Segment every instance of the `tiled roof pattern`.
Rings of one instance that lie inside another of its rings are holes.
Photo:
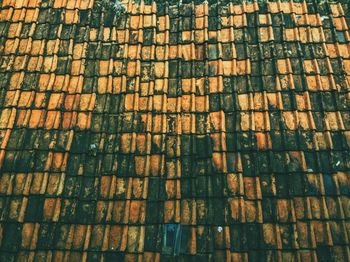
[[[93,0],[1,0],[0,6],[0,261],[123,261],[158,261],[168,258],[162,251],[163,225],[181,223],[182,231],[179,259],[190,259],[224,261],[349,261],[350,213],[349,193],[350,147],[350,55],[349,16],[344,15],[345,5],[335,3],[322,6],[312,3],[281,2],[229,4],[186,3],[175,5],[145,1],[138,3],[124,2],[128,13],[118,18],[97,8]]]

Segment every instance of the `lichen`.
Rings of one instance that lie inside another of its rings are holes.
[[[125,13],[126,9],[124,5],[118,0],[100,0],[97,2],[97,6],[100,8],[110,12],[113,12],[117,17]]]

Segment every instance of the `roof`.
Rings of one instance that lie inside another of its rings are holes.
[[[118,16],[100,7],[92,0],[1,0],[0,14],[0,261],[49,261],[157,261],[177,258],[182,260],[249,261],[265,260],[288,261],[348,261],[350,230],[350,116],[349,112],[350,86],[350,46],[348,5],[339,3],[289,2],[247,3],[184,1],[178,5],[161,1],[123,2],[127,12]]]

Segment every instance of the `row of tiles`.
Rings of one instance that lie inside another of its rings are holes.
[[[181,226],[181,251],[185,254],[207,253],[215,249],[222,250],[228,249],[237,252],[243,252],[249,250],[267,250],[286,249],[292,251],[303,249],[314,249],[324,246],[334,247],[342,245],[347,250],[349,223],[313,221],[311,222],[299,222],[295,224],[281,224],[277,226],[273,224],[253,224],[224,226],[219,233],[216,226]],[[162,227],[157,225],[143,226],[99,225],[71,225],[27,223],[23,224],[10,223],[4,225],[2,244],[2,249],[8,251],[51,249],[53,247],[57,249],[83,251],[121,251],[129,253],[137,253],[145,251],[151,251],[156,252],[161,250]]]
[[[52,39],[54,40],[33,40],[32,38],[14,39],[2,39],[3,44],[1,48],[2,60],[9,56],[14,55],[19,57],[26,55],[30,58],[45,56],[49,58],[68,57],[72,60],[90,59],[94,60],[98,60],[106,62],[113,58],[116,64],[114,65],[123,68],[128,61],[140,60],[143,62],[150,60],[157,62],[162,62],[166,60],[182,59],[182,61],[189,61],[193,60],[203,62],[217,60],[243,60],[248,59],[254,62],[271,60],[276,61],[290,60],[291,61],[303,59],[307,61],[323,61],[336,58],[342,59],[346,59],[350,57],[350,44],[306,44],[286,43],[280,44],[262,43],[255,45],[236,43],[227,43],[223,42],[215,43],[194,44],[154,45],[149,46],[140,44],[106,43],[100,43],[90,42],[90,44],[77,42],[72,39],[68,40]]]
[[[183,156],[194,155],[198,154],[198,158],[203,158],[210,157],[213,152],[218,152],[225,151],[232,152],[236,151],[244,153],[250,151],[265,150],[261,153],[272,151],[278,153],[285,150],[290,151],[304,150],[308,152],[316,150],[321,152],[332,150],[334,154],[338,154],[342,150],[348,150],[350,146],[349,139],[349,131],[341,132],[316,131],[312,130],[304,131],[298,130],[296,131],[276,130],[268,132],[251,132],[250,130],[245,132],[222,132],[187,134],[182,134],[170,133],[167,135],[160,133],[153,133],[134,130],[127,130],[124,126],[124,130],[120,128],[117,132],[112,132],[108,130],[95,130],[82,132],[70,130],[48,130],[16,128],[12,130],[1,130],[1,150],[6,148],[10,151],[27,150],[32,149],[42,151],[46,151],[50,150],[55,153],[62,153],[55,156],[59,159],[63,152],[80,153],[78,154],[89,153],[89,145],[94,145],[96,153],[110,154],[114,153],[129,154],[135,154],[139,156],[143,156],[153,154],[165,154],[167,158],[175,158]]]
[[[320,247],[316,249],[304,249],[297,251],[280,251],[270,250],[262,251],[252,250],[244,252],[236,252],[221,250],[216,250],[211,253],[199,253],[194,256],[192,255],[182,255],[176,257],[177,261],[183,262],[196,261],[233,261],[242,262],[262,260],[263,261],[322,261],[322,259],[332,260],[339,262],[349,260],[349,251],[346,247],[340,246],[333,247]],[[155,262],[171,260],[172,258],[167,255],[163,255],[159,252],[155,252],[145,251],[141,254],[137,254],[128,252],[116,252],[112,251],[96,252],[53,251],[39,250],[37,251],[20,251],[17,253],[10,253],[4,252],[0,257],[7,261],[39,261],[43,260],[48,262],[53,261],[119,261],[132,262],[136,261]]]
[[[136,43],[142,43],[146,45],[151,45],[156,43],[161,45],[169,43],[173,44],[191,42],[195,42],[200,44],[208,41],[231,42],[248,42],[252,44],[271,42],[274,41],[280,43],[297,41],[303,43],[331,43],[335,42],[344,43],[348,43],[350,38],[348,30],[337,31],[320,27],[296,27],[290,28],[269,26],[265,27],[240,28],[238,29],[230,28],[218,29],[211,31],[204,29],[182,31],[175,28],[164,31],[158,31],[154,28],[150,28],[130,30],[112,28],[108,27],[96,28],[58,24],[24,24],[20,22],[8,24],[0,23],[0,35],[10,39],[31,37],[37,40],[46,39],[59,39],[80,38],[80,41],[104,41],[108,42],[113,41]],[[75,35],[72,34],[77,31],[81,31]]]
[[[296,206],[288,198],[295,199],[299,203],[301,198],[305,197],[305,208],[325,206],[327,201],[332,214],[338,213],[340,217],[344,218],[344,212],[340,210],[339,203],[344,202],[344,208],[348,206],[345,196],[349,196],[349,173],[339,172],[331,175],[309,174],[289,174],[280,175],[263,174],[259,177],[248,177],[238,173],[232,174],[189,177],[180,178],[175,174],[169,173],[166,178],[158,177],[143,178],[137,177],[116,177],[115,175],[98,177],[80,176],[72,176],[61,173],[31,173],[27,174],[21,173],[17,174],[5,173],[1,179],[0,195],[11,197],[15,203],[22,202],[22,196],[28,197],[41,204],[45,201],[52,202],[57,197],[86,200],[135,200],[160,201],[180,199],[182,194],[183,200],[188,198],[205,199],[210,195],[214,198],[233,198],[236,204],[244,200],[268,200],[281,202],[281,210],[288,210],[285,206]],[[329,218],[328,211],[321,216]],[[308,214],[305,218],[312,218]],[[188,187],[193,190],[187,191]],[[46,201],[44,197],[49,197]],[[330,218],[335,218],[333,214]]]
[[[275,112],[277,111],[253,112],[225,113],[222,111],[207,113],[185,113],[179,114],[175,111],[174,113],[153,113],[149,111],[139,112],[134,117],[134,113],[129,114],[122,112],[105,116],[101,114],[93,114],[90,112],[78,112],[74,111],[62,112],[57,110],[27,109],[19,110],[6,108],[1,112],[0,129],[24,128],[23,127],[48,130],[54,129],[73,130],[90,130],[98,132],[103,130],[104,123],[109,124],[109,129],[111,133],[115,133],[122,132],[123,126],[131,125],[131,132],[139,131],[144,132],[177,134],[203,134],[219,132],[230,132],[253,131],[261,132],[281,130],[301,131],[304,130],[315,130],[317,128],[323,131],[344,131],[349,129],[350,121],[350,114],[346,111],[338,111],[321,113],[319,112],[305,112],[291,111]],[[121,123],[124,121],[128,121],[128,123]]]
[[[159,200],[155,201],[135,200],[104,201],[86,198],[78,199],[45,198],[34,196],[30,197],[15,197],[2,199],[1,221],[52,222],[75,223],[91,223],[134,224],[174,223],[179,222],[192,225],[201,224],[206,224],[211,222],[227,224],[248,223],[293,223],[300,220],[315,220],[327,222],[334,221],[349,223],[349,213],[350,201],[348,197],[326,197],[322,198],[310,197],[297,197],[293,200],[266,198],[259,200],[246,200],[242,197],[230,198],[226,201],[223,197],[217,198],[211,197],[209,201],[198,197],[194,200]]]
[[[310,92],[280,91],[276,92],[232,93],[221,92],[213,88],[209,94],[195,94],[196,90],[191,90],[191,82],[190,85],[183,84],[181,93],[174,97],[165,90],[156,87],[152,90],[140,90],[140,93],[128,93],[110,94],[106,95],[93,93],[71,94],[64,92],[54,92],[58,90],[43,92],[12,90],[2,94],[2,108],[7,110],[2,113],[4,123],[6,123],[9,116],[10,109],[5,109],[15,107],[19,110],[24,109],[40,109],[70,111],[92,111],[97,114],[102,113],[106,113],[111,115],[134,110],[143,112],[148,111],[167,113],[206,113],[219,111],[230,112],[239,110],[240,112],[253,111],[268,111],[273,112],[280,111],[283,115],[283,111],[298,111],[299,114],[309,111],[324,111],[325,113],[339,111],[348,111],[348,93],[342,93],[335,91]],[[99,106],[99,102],[104,102],[104,107]],[[6,124],[1,124],[0,126],[4,128]]]
[[[132,15],[123,19],[122,24],[117,25],[113,24],[110,17],[111,13],[101,14],[97,10],[88,12],[81,9],[71,10],[39,9],[21,9],[5,8],[0,11],[0,22],[4,21],[31,23],[36,22],[40,24],[50,21],[56,24],[80,24],[84,26],[90,24],[93,28],[97,25],[102,24],[110,26],[125,27],[129,29],[141,29],[145,28],[156,27],[161,31],[168,30],[174,27],[186,31],[193,29],[199,29],[208,28],[211,30],[219,26],[224,28],[229,27],[239,28],[246,27],[264,26],[268,25],[279,26],[283,24],[288,28],[300,26],[323,26],[327,28],[333,27],[337,30],[348,30],[347,22],[344,16],[339,17],[329,16],[322,16],[319,14],[275,14],[245,14],[223,15],[208,16],[208,13],[204,13],[203,16],[197,16],[182,14],[176,17],[152,14],[150,15]]]
[[[237,95],[242,95],[254,92],[259,93],[267,93],[268,99],[268,108],[287,109],[291,107],[290,103],[285,101],[287,92],[291,95],[289,100],[294,100],[294,95],[305,93],[310,94],[305,100],[316,102],[314,107],[319,109],[321,103],[327,112],[333,110],[329,108],[337,108],[341,110],[345,108],[349,88],[350,76],[340,75],[312,75],[304,76],[291,74],[279,75],[252,76],[248,75],[227,77],[223,76],[210,77],[206,76],[182,78],[151,79],[149,73],[153,72],[151,67],[144,67],[144,72],[149,72],[140,77],[113,76],[97,77],[90,77],[63,75],[17,72],[12,74],[2,74],[1,85],[5,90],[1,91],[2,100],[7,93],[9,97],[4,103],[8,106],[18,105],[18,96],[23,92],[24,103],[34,100],[33,108],[42,108],[47,107],[49,96],[49,91],[55,93],[56,97],[55,103],[62,104],[61,99],[68,98],[71,104],[78,94],[96,94],[96,100],[104,102],[110,113],[119,111],[120,95],[136,101],[148,99],[153,100],[154,95],[159,103],[163,99],[172,98],[177,108],[182,102],[179,97],[189,95],[193,101],[202,99],[204,104],[200,107],[206,108],[206,99],[209,100],[209,106],[215,111],[219,110],[214,108],[225,108],[225,111],[230,111],[229,107],[222,105],[227,102],[231,103],[231,108],[239,108]],[[332,100],[345,102],[335,106]],[[281,92],[283,99],[281,104],[279,97]],[[216,107],[213,103],[214,99],[218,103]],[[324,104],[323,100],[329,102]],[[62,97],[57,95],[61,93]],[[26,107],[25,104],[20,107]],[[100,112],[98,108],[96,112]]]
[[[273,1],[265,3],[248,3],[244,1],[240,4],[233,4],[228,1],[226,6],[224,2],[221,7],[223,13],[237,14],[257,12],[261,11],[262,12],[270,11],[272,13],[277,13],[282,12],[287,14],[290,13],[295,13],[299,15],[306,13],[316,13],[316,8],[315,3],[303,1],[298,2],[290,1],[283,2],[277,1]],[[15,8],[45,8],[49,7],[58,8],[63,8],[69,10],[77,9],[81,10],[92,9],[96,1],[92,0],[47,0],[43,1],[39,0],[34,1],[22,0],[4,0],[2,3],[2,8],[14,7]],[[135,3],[132,1],[125,1],[121,1],[127,9],[127,12],[133,14],[146,14],[155,13],[157,8],[161,10],[166,2],[158,1],[143,1],[140,3]],[[191,0],[189,4],[184,3],[179,5],[170,2],[170,6],[166,7],[170,9],[170,13],[178,13],[179,11],[194,12],[197,16],[201,16],[205,13],[208,13],[208,9],[218,9],[218,7],[214,5],[207,5],[209,3],[195,4]],[[325,6],[327,11],[332,13],[335,16],[344,16],[344,11],[340,3],[330,3]],[[320,10],[325,7],[319,6]]]
[[[4,46],[4,54],[1,58],[1,68],[5,71],[18,71],[25,70],[29,72],[36,71],[42,71],[43,73],[67,71],[74,75],[83,74],[95,67],[99,76],[123,73],[130,76],[140,75],[143,67],[148,66],[154,67],[154,73],[157,78],[167,77],[173,74],[176,68],[172,68],[174,63],[184,66],[192,62],[196,68],[200,66],[211,75],[238,75],[250,74],[257,75],[257,71],[261,70],[264,75],[276,73],[282,74],[291,73],[320,74],[324,75],[328,73],[350,71],[349,49],[350,45],[326,45],[325,54],[329,56],[317,57],[302,53],[298,54],[288,50],[283,56],[274,54],[268,48],[265,53],[258,49],[250,50],[249,54],[245,51],[249,46],[237,44],[214,44],[196,45],[192,44],[144,47],[133,45],[118,46],[119,50],[124,50],[124,55],[114,60],[98,57],[98,53],[89,52],[86,60],[87,45],[75,44],[73,56],[69,50],[73,49],[72,41],[47,41],[38,41],[33,45],[30,39],[7,40]],[[28,44],[26,48],[21,47],[21,43]],[[18,45],[19,53],[15,55]],[[169,64],[170,73],[166,70]],[[97,46],[91,45],[90,49]],[[57,48],[52,49],[56,44]]]
[[[175,148],[169,150],[170,156],[160,152],[149,155],[120,154],[110,153],[104,154],[96,152],[97,144],[89,144],[90,150],[85,153],[75,153],[51,152],[39,150],[24,150],[18,151],[6,150],[1,150],[1,154],[2,172],[66,172],[71,175],[78,175],[95,176],[103,174],[117,174],[122,177],[155,176],[185,177],[192,178],[202,174],[241,172],[248,176],[252,176],[260,174],[276,173],[274,174],[307,172],[312,173],[327,173],[339,171],[345,171],[350,168],[349,151],[327,151],[305,152],[294,151],[280,152],[262,151],[258,153],[252,150],[251,146],[244,145],[242,152],[237,153],[227,152],[215,152],[201,153],[201,156],[197,156],[197,151],[193,152],[184,146],[182,151],[188,153],[173,159],[181,151],[175,151]],[[195,165],[191,166],[191,162],[196,161]],[[241,158],[242,162],[238,162]]]

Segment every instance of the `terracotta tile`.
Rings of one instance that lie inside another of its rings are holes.
[[[74,45],[73,52],[73,59],[78,59],[85,58],[86,50],[86,45],[83,43],[78,43]]]
[[[13,68],[16,71],[23,70],[25,68],[26,58],[25,56],[17,56],[14,63]]]
[[[237,74],[239,75],[243,75],[250,74],[251,70],[250,69],[250,60],[241,60],[243,61],[238,61],[236,62],[237,68]]]
[[[16,47],[16,42],[18,42],[14,39],[10,39],[5,42],[5,44],[4,53],[7,54],[14,53],[17,48]],[[20,45],[20,50],[18,51],[21,51],[21,47]],[[19,42],[22,43],[22,42],[23,41]]]
[[[311,31],[313,42],[324,42],[325,39],[324,38],[322,29],[318,28],[311,28]]]
[[[271,142],[268,134],[267,133],[259,132],[257,134],[256,132],[257,144],[258,148],[262,150],[271,149]]]
[[[311,32],[310,32],[311,30],[307,28],[301,27],[298,28],[299,32],[299,38],[302,43],[312,42],[311,41]]]
[[[156,51],[154,52],[154,49],[152,47],[148,46],[143,46],[141,50],[141,56],[143,60],[150,60],[154,59],[154,53],[156,54],[156,59],[161,60],[165,59],[164,58],[164,51],[161,51],[162,49],[164,50],[164,47],[156,46]]]
[[[9,26],[7,37],[10,38],[12,38],[19,37],[19,36],[21,29],[22,25],[20,21],[19,23],[11,23]]]
[[[304,93],[300,93],[302,94],[298,94],[295,96],[296,100],[297,109],[301,111],[306,110],[309,108],[308,103],[307,95]]]
[[[177,112],[177,99],[175,98],[167,98],[167,111],[170,112]]]
[[[109,60],[100,60],[99,65],[99,72],[100,76],[104,76],[108,74],[109,72]]]
[[[24,18],[24,22],[27,23],[31,23],[37,20],[39,15],[39,13],[37,9],[26,9],[25,15]]]
[[[42,126],[45,115],[45,111],[41,110],[31,110],[31,114],[29,124],[29,128],[37,128]]]
[[[331,79],[327,76],[320,76],[321,83],[322,89],[323,90],[329,90],[331,89],[333,85],[332,83],[332,79]]]
[[[339,52],[340,56],[342,56],[344,58],[349,58],[350,56],[350,47],[348,45],[344,44],[339,44],[338,47]]]
[[[233,25],[237,28],[238,28],[246,26],[246,24],[245,15],[243,14],[241,15],[233,15]]]
[[[46,115],[46,118],[44,127],[47,129],[57,129],[59,127],[60,119],[60,112],[54,111],[48,111]]]
[[[279,73],[283,74],[290,73],[289,62],[290,61],[283,59],[281,59],[277,61],[277,65]]]
[[[293,41],[298,40],[298,34],[295,30],[293,27],[293,29],[291,28],[286,28],[285,31],[285,36],[286,41]]]
[[[78,14],[79,13],[74,10],[66,10],[65,15],[65,23],[67,24],[78,23],[79,19]]]
[[[283,112],[283,114],[284,122],[287,128],[291,130],[295,130],[297,127],[295,116],[293,112],[290,112],[287,111]]]
[[[273,35],[271,31],[270,27],[261,27],[259,33],[261,42],[265,42],[269,41],[273,39]]]

